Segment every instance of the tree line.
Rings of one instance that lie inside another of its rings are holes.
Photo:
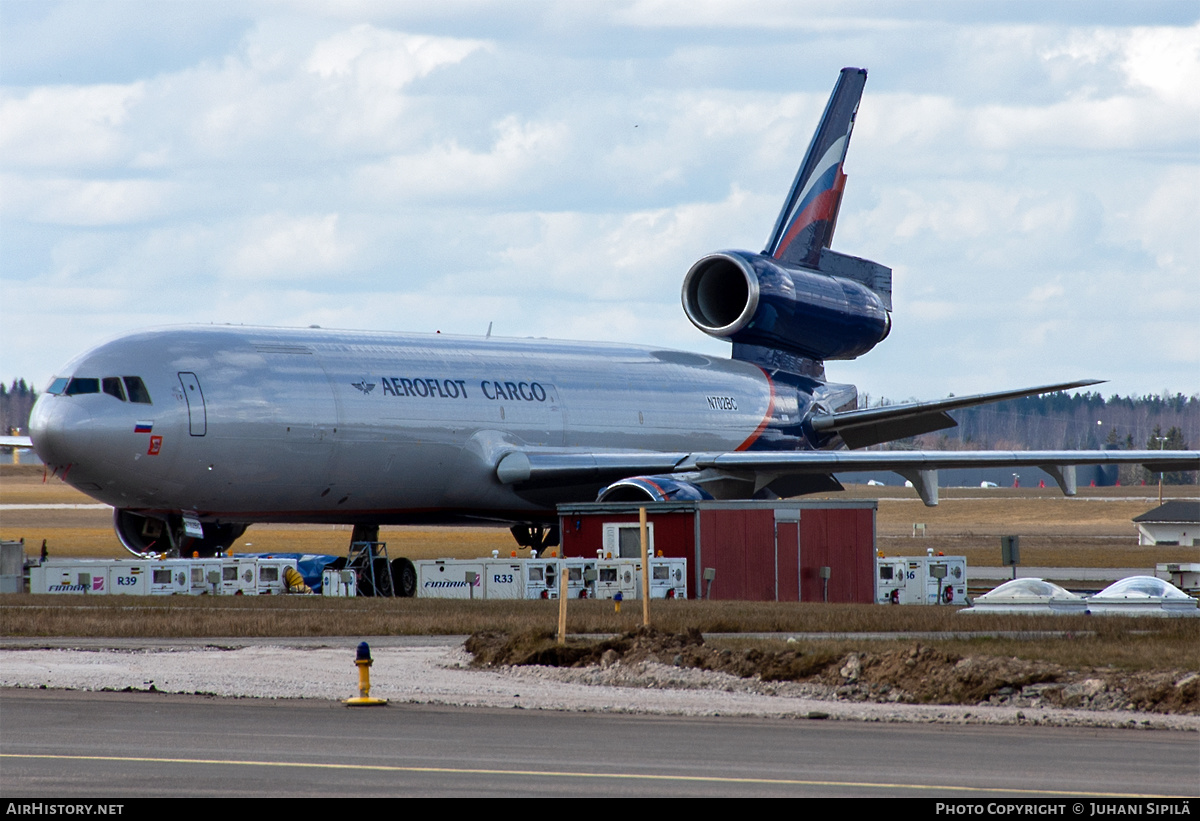
[[[29,416],[37,396],[36,391],[22,378],[13,380],[11,387],[0,383],[0,429],[6,434],[14,428],[18,429],[21,435],[27,433]]]

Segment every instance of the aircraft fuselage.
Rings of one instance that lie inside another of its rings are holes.
[[[797,379],[781,382],[750,363],[681,352],[612,344],[301,329],[198,326],[147,330],[119,338],[79,356],[59,375],[73,379],[139,376],[149,395],[150,405],[101,390],[43,395],[30,423],[39,455],[64,481],[117,508],[167,512],[190,511],[205,521],[406,522],[536,518],[551,515],[556,501],[593,501],[605,478],[570,488],[519,487],[498,482],[495,465],[506,452],[519,449],[680,452],[810,448],[801,423],[814,403],[833,390],[842,404],[851,388]]]

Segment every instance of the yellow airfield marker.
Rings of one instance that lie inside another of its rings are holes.
[[[371,657],[368,643],[364,641],[358,645],[355,663],[358,667],[359,673],[359,693],[358,697],[347,699],[344,703],[348,706],[384,706],[388,703],[386,699],[370,698],[370,677],[369,670],[373,662]]]

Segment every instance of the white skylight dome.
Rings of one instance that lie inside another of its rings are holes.
[[[1165,580],[1150,576],[1134,576],[1119,580],[1095,595],[1091,600],[1144,599],[1170,599],[1192,601],[1191,597]]]
[[[1087,615],[1087,601],[1056,584],[1037,578],[1020,578],[1005,583],[974,600],[971,607],[959,612],[968,613],[1002,613],[1039,615],[1064,614]]]
[[[1083,600],[1079,596],[1054,583],[1037,578],[1019,578],[1005,583],[980,597],[975,601],[992,600],[1038,599],[1059,598],[1069,600]]]
[[[1133,615],[1199,617],[1198,601],[1168,582],[1152,576],[1134,576],[1119,580],[1087,600],[1090,612],[1100,615]]]

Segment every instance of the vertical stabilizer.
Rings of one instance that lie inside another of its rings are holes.
[[[846,178],[842,167],[867,73],[865,69],[843,68],[767,245],[763,253],[781,262],[815,269],[819,267],[822,249],[830,246]]]

